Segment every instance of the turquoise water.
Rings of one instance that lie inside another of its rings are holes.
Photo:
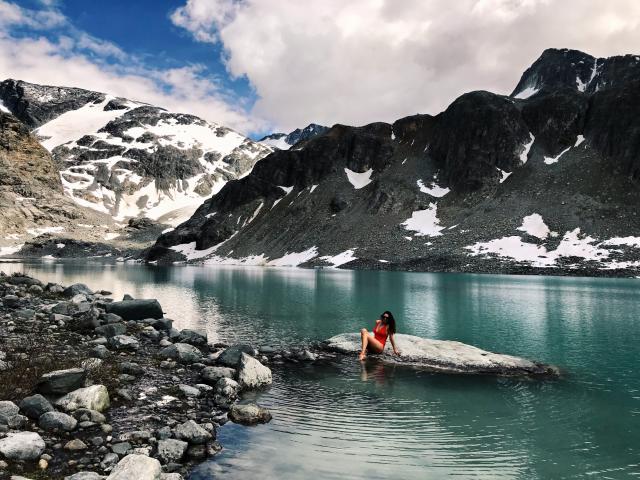
[[[258,396],[258,401],[271,409],[275,419],[269,424],[251,428],[227,424],[218,431],[225,450],[213,461],[203,465],[193,478],[355,478],[504,478],[509,479],[640,478],[640,349],[640,280],[571,278],[247,268],[159,267],[73,263],[0,264],[1,271],[25,270],[42,279],[67,283],[82,281],[92,287],[112,290],[116,296],[157,297],[179,327],[206,328],[212,341],[247,341],[254,344],[289,345],[370,326],[382,310],[390,309],[399,321],[399,332],[435,338],[459,340],[489,350],[519,355],[557,365],[564,371],[561,380],[538,381],[428,374],[414,369],[379,364],[373,359],[363,365],[351,358],[326,365],[289,364],[274,367],[274,386]]]

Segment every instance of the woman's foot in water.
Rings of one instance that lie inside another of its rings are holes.
[[[366,358],[366,354],[363,350],[363,352],[360,352],[359,356],[359,360],[362,361],[364,361]]]

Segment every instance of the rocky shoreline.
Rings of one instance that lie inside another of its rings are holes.
[[[264,387],[272,382],[271,370],[265,364],[284,360],[275,349],[262,347],[260,351],[249,345],[209,344],[204,334],[191,330],[176,331],[156,300],[136,300],[127,296],[121,301],[114,301],[106,290],[94,292],[81,283],[65,287],[21,275],[0,274],[0,427],[0,478],[63,479],[83,480],[100,479],[177,480],[186,476],[194,466],[217,454],[223,448],[216,440],[216,429],[228,421],[249,425],[271,421],[271,414],[259,405],[242,402],[243,392]],[[295,361],[314,360],[316,355],[307,351]]]

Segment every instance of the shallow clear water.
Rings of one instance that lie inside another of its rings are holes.
[[[0,264],[3,271],[25,270],[40,278],[68,284],[77,281],[113,291],[116,297],[128,292],[137,297],[157,297],[179,327],[206,328],[212,341],[246,341],[256,344],[287,345],[369,327],[382,310],[389,309],[399,318],[399,332],[441,339],[459,340],[490,350],[518,355],[558,365],[565,371],[560,381],[538,381],[428,374],[411,368],[386,366],[371,360],[364,365],[350,359],[326,365],[287,365],[274,368],[274,385],[257,399],[272,410],[275,419],[269,424],[251,428],[227,424],[218,431],[225,450],[213,461],[203,465],[193,478],[422,478],[506,478],[529,479],[592,478],[636,478],[640,476],[640,320],[637,313],[640,300],[639,280],[409,273],[247,268],[155,267],[77,263]]]

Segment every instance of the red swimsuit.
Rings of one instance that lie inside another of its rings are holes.
[[[388,336],[387,327],[387,326],[383,324],[378,324],[374,327],[373,331],[375,339],[381,343],[383,348],[384,348]]]

